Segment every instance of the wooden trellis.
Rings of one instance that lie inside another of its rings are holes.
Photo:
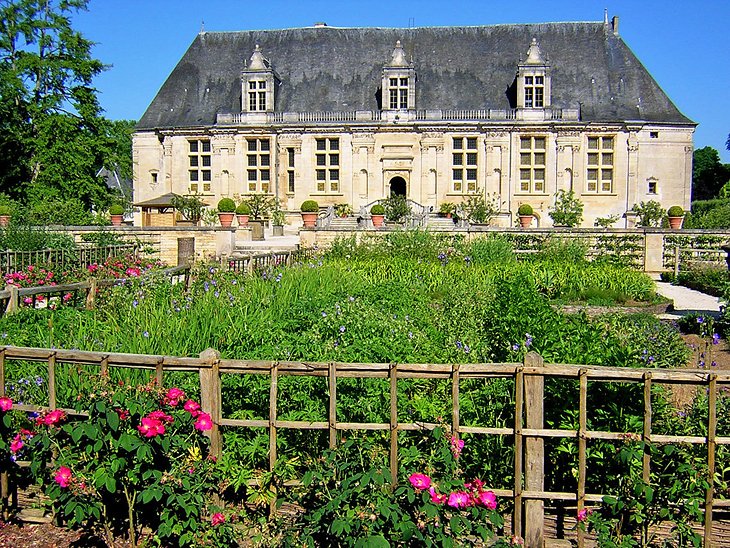
[[[96,366],[103,372],[113,368],[133,368],[153,371],[161,386],[166,372],[179,371],[199,374],[202,409],[211,415],[214,425],[210,433],[212,454],[219,456],[224,450],[220,427],[266,428],[269,435],[269,467],[272,471],[277,459],[277,436],[280,429],[327,430],[330,448],[336,446],[339,432],[345,430],[388,431],[390,438],[390,468],[395,479],[398,471],[398,432],[435,428],[437,423],[400,422],[398,412],[398,381],[409,379],[450,379],[452,398],[451,427],[455,433],[504,436],[514,440],[514,485],[512,489],[496,489],[496,495],[514,500],[513,533],[525,537],[526,546],[542,546],[544,539],[544,503],[549,500],[574,502],[580,511],[588,503],[601,502],[602,494],[586,492],[587,462],[587,444],[589,440],[641,440],[648,445],[689,444],[706,446],[708,483],[705,499],[704,546],[710,547],[713,522],[713,509],[730,507],[729,500],[717,499],[713,488],[716,450],[719,445],[730,445],[730,437],[717,436],[717,391],[730,386],[730,372],[687,369],[633,369],[578,365],[546,364],[537,353],[528,353],[522,363],[461,364],[372,364],[223,360],[216,351],[208,349],[197,358],[91,352],[0,346],[0,396],[5,395],[6,370],[17,360],[46,362],[48,370],[48,407],[56,408],[56,369],[59,363]],[[706,436],[661,435],[652,433],[652,413],[651,396],[653,384],[685,384],[707,389],[708,419]],[[644,421],[642,434],[588,430],[588,384],[600,382],[638,383],[643,386]],[[512,427],[497,427],[493,425],[462,425],[460,419],[461,380],[493,378],[512,379],[514,383],[514,423]],[[389,382],[389,421],[370,423],[337,421],[338,379],[382,378]],[[278,419],[279,378],[290,375],[326,378],[328,390],[328,421],[315,422]],[[221,375],[264,375],[270,378],[268,418],[245,420],[224,417],[222,412]],[[544,491],[544,443],[547,438],[576,439],[578,448],[578,478],[576,492]],[[578,380],[578,427],[574,430],[543,427],[544,382],[547,377]],[[644,481],[648,481],[651,467],[650,451],[645,451],[642,463]],[[0,483],[3,501],[7,505],[11,489],[5,476]],[[17,405],[17,410],[38,411],[37,406]],[[579,534],[579,546],[584,538]]]

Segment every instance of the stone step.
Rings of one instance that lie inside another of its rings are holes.
[[[452,219],[447,218],[443,217],[429,216],[427,219],[426,226],[428,229],[445,230],[455,230],[456,226]]]

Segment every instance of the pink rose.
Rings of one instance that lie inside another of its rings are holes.
[[[470,505],[470,499],[469,495],[465,492],[454,492],[449,495],[448,501],[448,505],[455,508],[461,508],[466,507]]]
[[[205,413],[200,413],[197,417],[194,426],[196,430],[203,431],[208,431],[212,429],[213,425],[212,420],[209,414]]]
[[[591,509],[583,508],[577,512],[577,521],[580,522],[584,522],[587,518],[592,512],[592,510]]]
[[[186,396],[184,391],[178,388],[170,388],[165,397],[165,404],[169,405],[173,407],[184,400]]]
[[[496,500],[496,496],[494,492],[490,491],[479,492],[477,499],[478,503],[486,507],[491,510],[495,510],[497,505]]]
[[[217,526],[226,522],[225,517],[222,513],[214,513],[211,519],[211,523],[213,526]]]
[[[12,402],[11,398],[7,397],[4,397],[0,398],[0,411],[6,412],[12,409]]]
[[[68,487],[72,477],[72,471],[67,467],[61,466],[55,475],[54,479],[60,486],[64,488]]]
[[[424,490],[429,488],[431,484],[431,479],[426,475],[419,473],[413,473],[409,478],[409,480],[415,489]]]
[[[188,400],[183,406],[184,410],[190,413],[193,417],[193,418],[197,417],[200,413],[201,408],[200,404],[192,400]]]
[[[61,410],[55,410],[47,412],[47,413],[36,418],[36,424],[41,425],[51,426],[56,425],[66,418],[66,414]]]
[[[440,494],[436,492],[433,486],[428,489],[431,496],[431,502],[435,504],[443,504],[447,502],[448,498],[445,494]]]
[[[157,419],[146,417],[141,420],[141,424],[137,427],[139,432],[148,438],[151,438],[165,433],[165,425]]]

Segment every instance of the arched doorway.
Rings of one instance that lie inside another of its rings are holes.
[[[406,196],[406,180],[399,176],[396,176],[391,179],[389,183],[390,187],[390,194],[400,196]]]

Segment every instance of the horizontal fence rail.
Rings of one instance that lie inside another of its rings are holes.
[[[342,432],[351,430],[388,432],[390,441],[390,466],[393,477],[397,478],[399,463],[398,432],[433,429],[438,422],[404,422],[399,420],[398,383],[410,379],[442,379],[451,382],[452,407],[450,425],[453,433],[503,437],[512,440],[514,452],[514,486],[510,489],[494,489],[498,496],[510,498],[514,503],[512,533],[524,536],[527,546],[542,546],[544,539],[544,504],[549,501],[571,501],[580,510],[590,503],[601,501],[603,494],[587,492],[587,445],[590,440],[641,441],[649,445],[686,444],[707,447],[707,478],[709,485],[705,499],[704,546],[710,546],[714,509],[729,507],[728,501],[717,498],[713,487],[716,470],[715,456],[718,446],[730,445],[730,436],[718,436],[716,409],[719,392],[730,388],[730,372],[687,369],[634,369],[564,364],[545,364],[541,356],[532,352],[527,354],[522,363],[432,364],[317,363],[313,362],[221,359],[215,350],[209,349],[196,358],[0,346],[0,396],[5,395],[5,380],[17,361],[46,362],[48,372],[48,407],[56,409],[57,367],[61,364],[93,366],[103,373],[115,368],[152,370],[158,383],[163,386],[166,373],[180,371],[198,374],[203,411],[210,414],[215,424],[209,434],[212,454],[219,457],[224,450],[220,427],[267,429],[269,439],[268,467],[272,472],[277,460],[277,438],[279,429],[328,431],[329,447],[335,447]],[[706,435],[663,435],[652,431],[652,386],[665,385],[692,385],[708,392]],[[595,383],[627,383],[643,387],[644,420],[641,432],[588,430],[589,386]],[[512,380],[514,388],[514,425],[505,427],[492,424],[462,424],[460,413],[461,382],[470,379],[501,379]],[[338,401],[337,388],[339,379],[362,379],[366,378],[386,379],[390,387],[385,413],[390,420],[379,422],[343,422],[337,420]],[[282,420],[278,415],[279,379],[287,376],[320,377],[326,379],[327,421]],[[254,375],[268,377],[270,399],[267,419],[233,419],[223,415],[222,380],[223,375]],[[545,491],[545,439],[576,439],[578,447],[578,487],[573,491]],[[544,422],[544,383],[546,379],[570,379],[577,381],[578,399],[577,428],[546,428]],[[645,452],[642,464],[643,476],[647,482],[652,464],[650,454]],[[17,408],[27,411],[39,411],[40,407],[24,405]],[[583,535],[578,532],[579,546],[584,544]],[[9,492],[3,489],[3,499],[8,502]]]
[[[85,294],[85,306],[89,309],[93,309],[97,289],[122,284],[131,278],[123,277],[117,278],[101,279],[91,278],[85,281],[66,284],[49,285],[24,288],[19,288],[13,285],[7,285],[4,290],[0,290],[0,301],[5,301],[5,307],[1,309],[6,314],[13,314],[21,307],[21,303],[33,307],[37,307],[40,295],[44,297],[43,302],[47,305],[50,299],[54,297],[64,300],[64,296],[69,294],[73,296],[80,294]],[[174,282],[187,284],[190,276],[190,266],[182,265],[157,271],[160,276],[168,277]]]
[[[105,246],[81,247],[70,249],[48,249],[29,251],[16,251],[10,250],[0,251],[0,272],[3,276],[9,273],[24,269],[28,266],[39,264],[54,266],[60,268],[73,266],[80,267],[86,267],[92,264],[103,262],[110,257],[129,255],[136,257],[140,250],[140,245],[136,243]]]

